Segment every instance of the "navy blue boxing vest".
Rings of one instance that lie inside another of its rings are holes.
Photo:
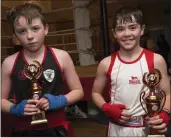
[[[38,80],[39,85],[42,87],[43,91],[43,93],[50,93],[54,95],[57,95],[62,94],[63,90],[63,86],[62,88],[63,82],[63,78],[60,66],[58,61],[52,49],[48,47],[45,46],[45,50],[44,57],[42,64],[43,68],[43,72],[39,79]],[[21,50],[16,58],[11,74],[12,79],[12,83],[11,96],[15,96],[15,99],[16,103],[20,103],[21,101],[25,99],[29,99],[31,96],[30,90],[31,86],[31,81],[27,78],[25,76],[23,71],[25,63],[26,64],[28,63],[24,57],[24,52],[25,51]]]

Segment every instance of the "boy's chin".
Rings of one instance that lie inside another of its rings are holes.
[[[134,49],[136,47],[134,46],[128,46],[130,47],[126,46],[128,47],[122,47],[122,49],[126,51],[130,51]]]
[[[33,53],[37,53],[35,52],[39,51],[40,48],[30,48],[32,49],[27,49],[28,52]]]

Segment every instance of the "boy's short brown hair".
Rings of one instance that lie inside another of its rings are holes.
[[[114,13],[112,18],[113,20],[113,29],[115,29],[118,24],[119,21],[119,25],[121,23],[125,24],[124,23],[130,22],[134,22],[133,21],[132,17],[134,17],[136,22],[137,23],[141,25],[141,26],[144,25],[143,13],[142,12],[140,9],[131,7],[123,7],[121,8]]]
[[[7,17],[9,23],[13,30],[14,32],[14,25],[17,21],[18,23],[18,20],[20,16],[24,16],[27,20],[29,24],[31,24],[33,19],[38,18],[40,18],[43,25],[46,25],[47,23],[43,14],[42,9],[38,4],[29,2],[30,3],[26,3],[19,5],[18,5],[14,7],[8,12]]]

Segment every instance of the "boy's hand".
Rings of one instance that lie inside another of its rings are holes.
[[[65,104],[66,106],[68,102],[66,97],[63,95],[57,95],[57,96],[50,94],[44,94],[44,101],[43,99],[44,102],[40,105],[44,105],[45,108],[49,110],[53,110],[61,108],[65,106]],[[45,99],[49,100],[48,101],[48,105],[47,102]]]
[[[36,107],[42,110],[47,111],[49,108],[49,102],[47,98],[43,97],[40,99],[39,99],[36,105]]]
[[[10,112],[14,115],[20,116],[29,115],[33,115],[37,113],[38,111],[39,113],[39,110],[36,106],[37,100],[33,100],[32,99],[28,100],[23,100],[21,103],[17,104],[13,104],[10,108]]]
[[[167,131],[167,127],[170,119],[169,115],[163,111],[162,110],[159,114],[159,115],[152,117],[146,117],[147,123],[150,127],[156,131],[156,133],[163,134]]]
[[[30,99],[26,102],[28,103],[25,105],[24,111],[24,115],[33,115],[39,112],[40,112],[40,110],[37,106],[36,108],[36,105],[38,101],[39,100]]]
[[[106,115],[107,115],[113,120],[117,122],[121,122],[122,123],[130,119],[131,116],[130,113],[129,113],[125,110],[123,109],[126,109],[126,106],[122,104],[114,104],[104,103],[102,107],[102,109]]]
[[[121,119],[120,117],[119,122],[124,123],[130,120],[132,116],[130,112],[128,110],[124,109],[121,114]]]

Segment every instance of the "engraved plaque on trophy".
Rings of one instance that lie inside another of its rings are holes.
[[[38,83],[38,80],[41,75],[43,71],[43,67],[41,65],[38,61],[34,61],[32,64],[28,65],[26,64],[24,67],[24,73],[27,78],[31,81],[31,89],[30,94],[31,92],[31,98],[34,99],[39,99],[41,97],[42,93],[42,89]],[[31,125],[35,125],[38,124],[47,123],[48,122],[45,116],[45,111],[40,111],[40,112],[32,116],[32,117]]]
[[[152,117],[156,115],[162,110],[166,100],[166,95],[164,91],[159,89],[159,87],[158,87],[162,79],[162,77],[161,73],[158,69],[154,69],[154,72],[144,73],[143,78],[143,82],[146,87],[148,87],[148,91],[142,91],[140,95],[140,102],[142,107],[148,116]],[[151,127],[146,126],[145,132],[147,136],[164,136],[162,135],[156,135],[155,131],[151,129],[149,128]]]

